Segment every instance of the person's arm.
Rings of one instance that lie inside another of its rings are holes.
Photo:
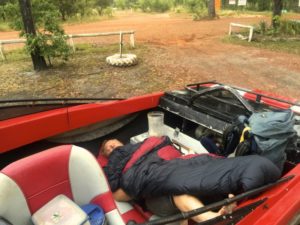
[[[130,201],[132,199],[128,194],[127,195],[123,189],[120,188],[118,189],[114,192],[113,191],[113,196],[115,200],[120,201]]]
[[[179,195],[177,196],[173,196],[173,199],[176,206],[181,212],[186,212],[197,209],[205,206],[204,205],[198,198],[190,195]],[[193,217],[192,219],[196,222],[198,223],[214,218],[218,216],[232,213],[233,209],[237,206],[236,203],[231,203],[230,205],[224,206],[217,212],[209,211]],[[230,194],[229,197],[230,198],[234,197],[234,195]]]

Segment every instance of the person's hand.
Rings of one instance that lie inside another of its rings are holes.
[[[233,203],[232,203],[228,205],[222,207],[219,211],[220,215],[222,215],[231,214],[236,207],[237,207],[237,203],[235,202]],[[229,194],[228,196],[229,198],[233,198],[234,196],[233,194]]]

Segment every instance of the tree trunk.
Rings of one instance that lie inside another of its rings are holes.
[[[35,36],[36,36],[36,32],[33,20],[31,8],[31,4],[30,0],[19,0],[20,7],[23,21],[25,33],[28,34]],[[34,68],[34,70],[42,70],[48,67],[47,66],[47,65],[44,57],[40,55],[40,51],[39,47],[37,47],[34,52],[31,52],[31,56]]]
[[[215,0],[209,0],[208,7],[208,14],[209,18],[214,18],[216,17],[215,4]]]
[[[283,4],[282,0],[273,0],[274,4],[273,9],[273,13],[272,24],[274,28],[277,28],[278,25],[277,22],[278,21],[275,16],[281,16],[282,8],[283,8]]]

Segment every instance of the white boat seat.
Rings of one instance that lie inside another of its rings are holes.
[[[27,225],[31,224],[31,215],[53,198],[60,194],[64,194],[79,205],[93,203],[98,205],[103,208],[109,224],[120,225],[126,225],[119,212],[115,203],[104,173],[93,155],[85,149],[72,145],[63,145],[36,154],[12,163],[3,169],[0,174],[0,216],[6,219],[15,225]]]

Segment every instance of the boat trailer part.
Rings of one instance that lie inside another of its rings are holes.
[[[192,106],[195,100],[200,97],[209,93],[212,93],[216,91],[224,90],[229,91],[232,95],[236,97],[236,98],[241,104],[244,108],[249,114],[250,115],[255,111],[251,105],[245,100],[243,99],[237,91],[232,88],[231,88],[228,86],[217,86],[209,89],[205,89],[200,91],[197,91],[191,98],[189,104],[189,106]],[[188,88],[186,89],[195,91],[194,90],[190,88]]]
[[[271,96],[255,91],[239,87],[232,85],[230,85],[231,89],[233,89],[255,95],[256,97],[255,101],[259,103],[261,103],[262,98],[266,98],[272,100],[288,104],[298,106],[300,106],[300,103],[298,102],[288,100],[275,97]],[[196,83],[189,84],[185,86],[185,89],[192,91],[197,93],[200,89],[201,86],[204,85],[211,84],[223,86],[228,86],[228,85],[221,83],[220,83],[215,80],[211,80],[213,81],[208,81]],[[193,88],[194,87],[196,88]]]
[[[290,180],[294,177],[294,175],[290,175],[282,178],[273,183],[268,184],[263,186],[243,193],[236,196],[219,201],[197,209],[186,212],[182,212],[178,214],[159,219],[154,220],[139,224],[136,224],[135,221],[130,221],[126,224],[128,225],[161,225],[166,224],[177,221],[189,219],[195,216],[209,211],[216,210],[222,207],[238,201],[244,200],[245,198],[252,197],[273,187],[279,184],[286,182]],[[200,225],[207,224],[205,223],[209,221],[205,221],[201,223],[197,223]],[[221,216],[222,219],[227,219],[227,217],[225,216]],[[245,207],[241,208],[242,209]]]

